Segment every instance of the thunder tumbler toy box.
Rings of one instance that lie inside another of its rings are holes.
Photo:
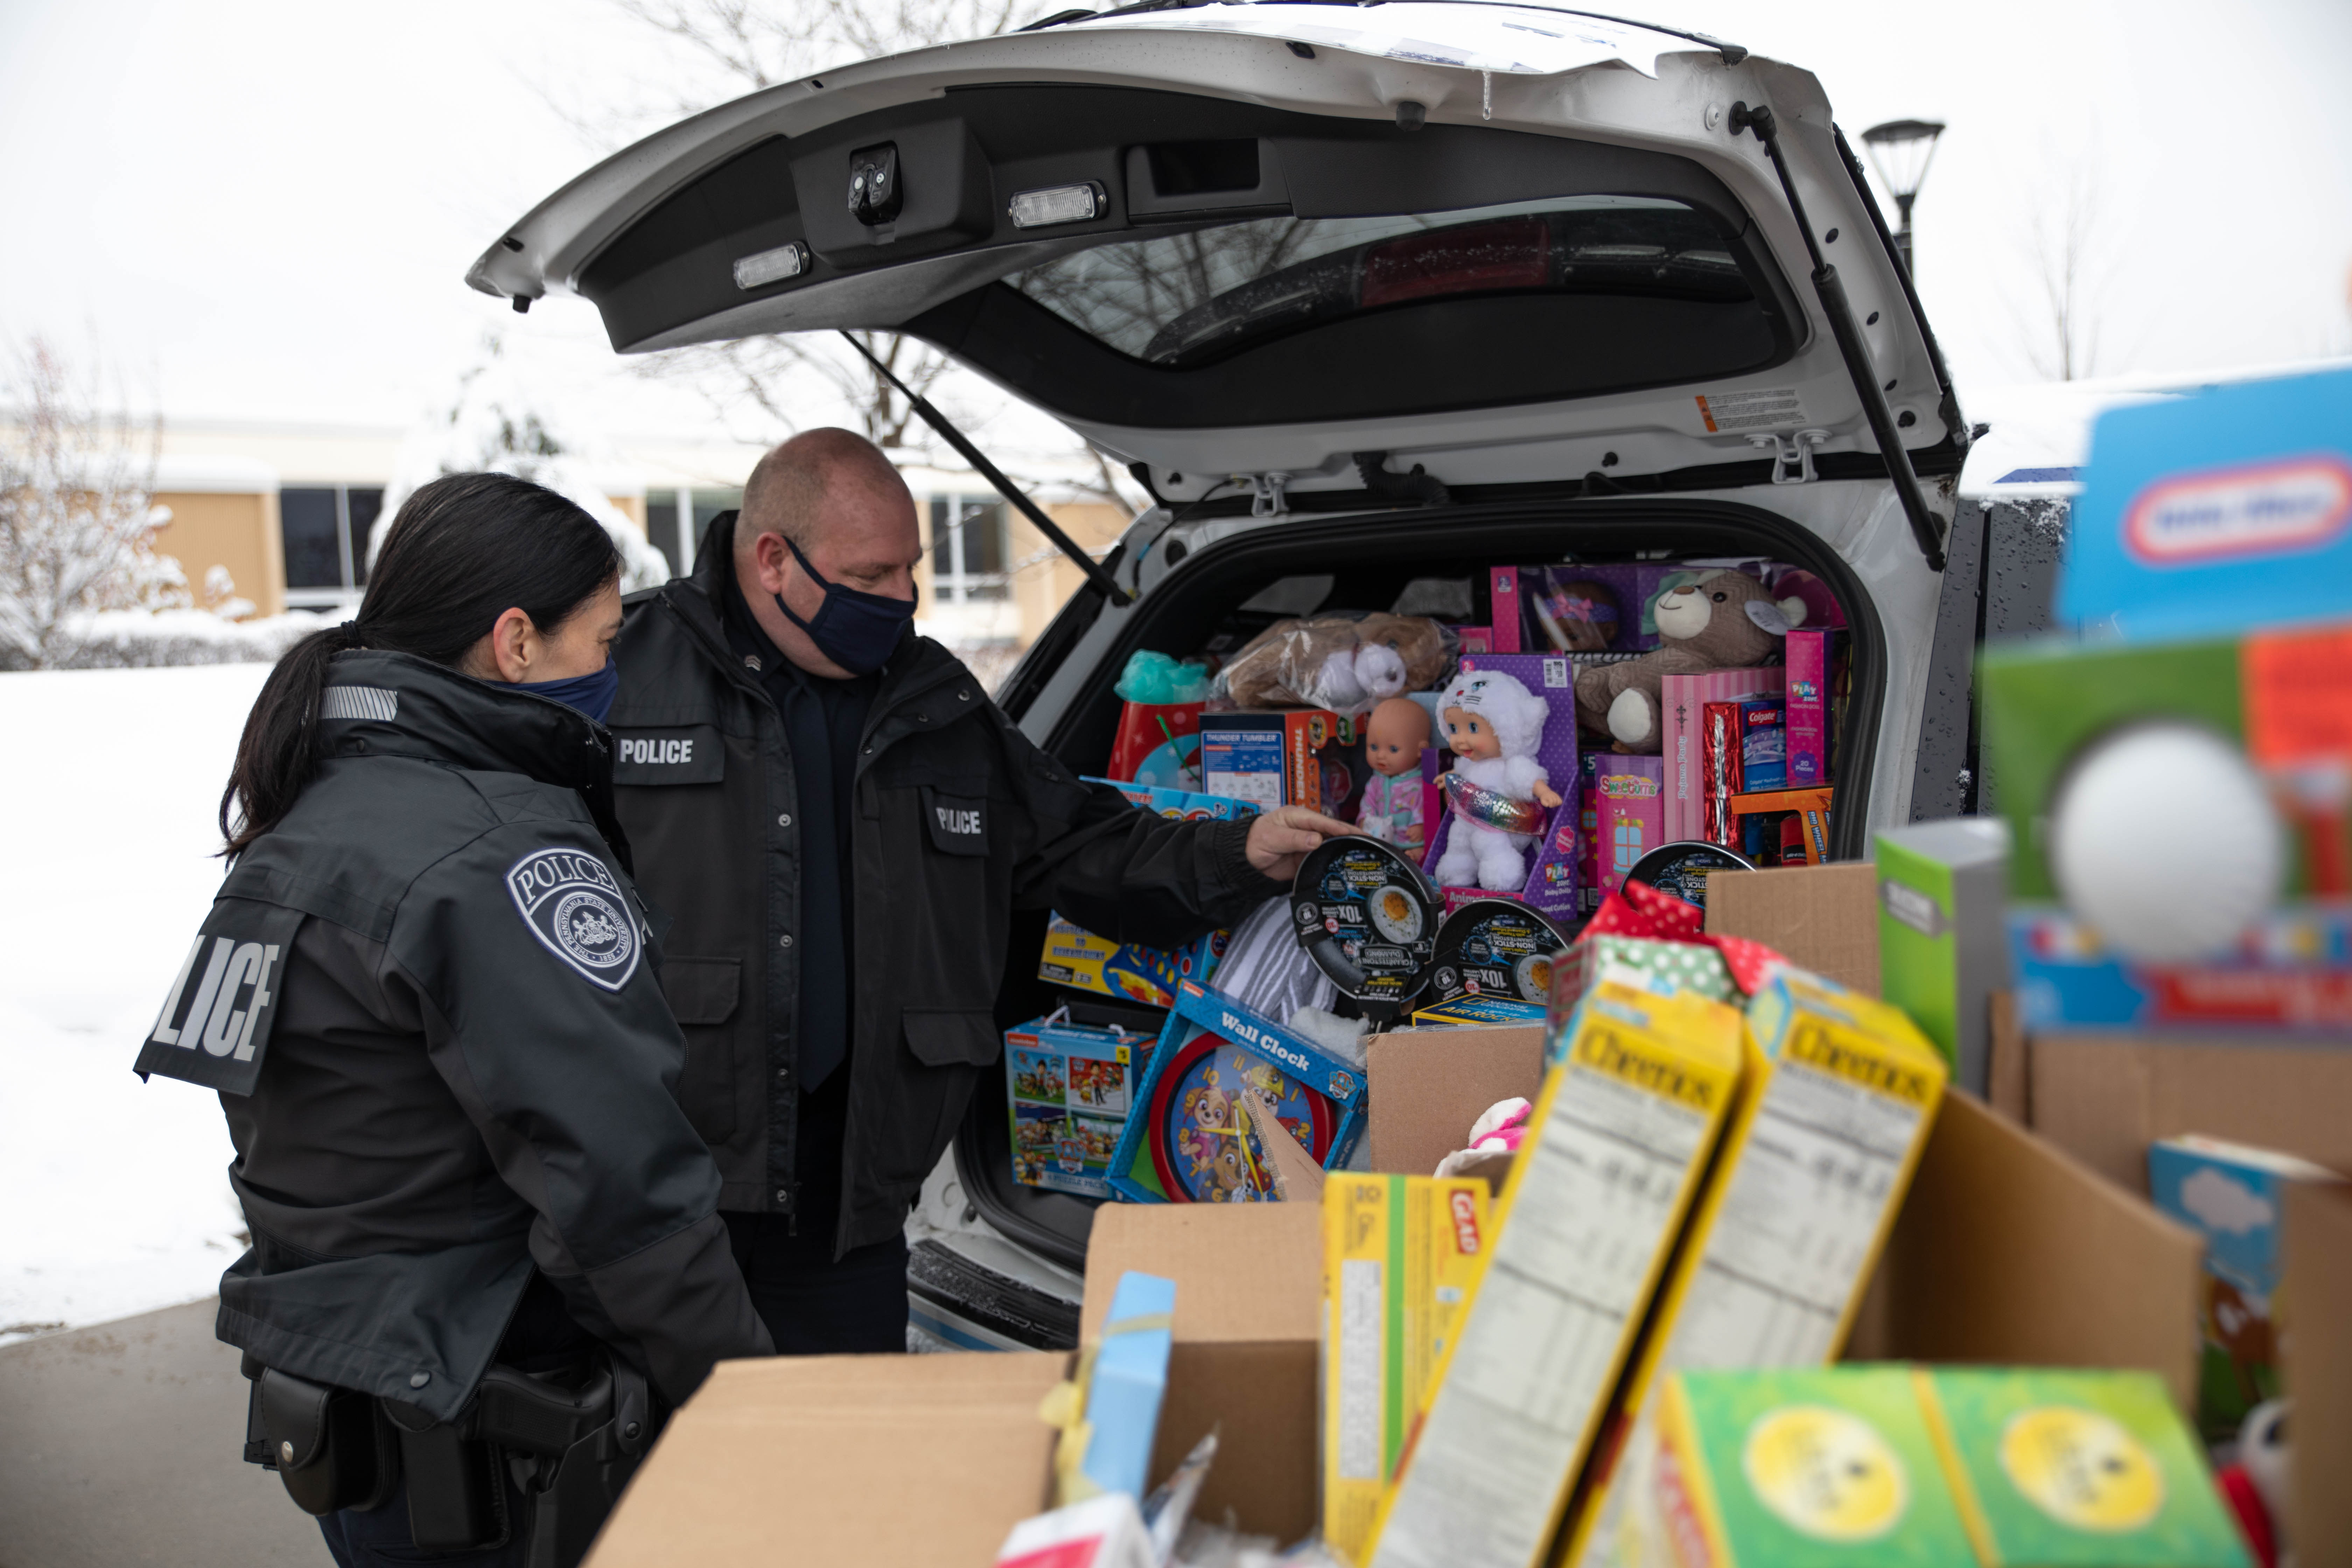
[[[1202,771],[1208,792],[1268,810],[1286,804],[1305,805],[1331,816],[1352,818],[1370,774],[1359,716],[1309,709],[1275,711],[1230,711],[1204,714],[1200,726]]]
[[[1136,1072],[1151,1042],[1148,1036],[1110,1027],[1085,1026],[1039,1018],[1006,1033],[1004,1054],[1014,1176],[1023,1184],[1092,1197],[1112,1196],[1108,1179],[1111,1158],[1129,1119]]]

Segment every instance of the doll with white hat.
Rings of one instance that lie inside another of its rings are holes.
[[[1540,830],[1541,814],[1559,805],[1563,798],[1549,784],[1547,769],[1535,758],[1549,711],[1549,702],[1509,674],[1487,670],[1465,670],[1446,690],[1438,706],[1441,724],[1456,759],[1452,773],[1476,791],[1448,790],[1454,815],[1445,850],[1434,869],[1438,882],[1450,887],[1477,886],[1490,891],[1516,891],[1525,883],[1527,853]],[[1474,815],[1467,802],[1484,795],[1487,805]],[[1528,829],[1517,832],[1496,823],[1522,824]]]

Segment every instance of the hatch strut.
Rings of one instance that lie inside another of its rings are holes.
[[[908,403],[913,412],[920,417],[1055,546],[1079,566],[1088,580],[1116,607],[1132,604],[1132,597],[1118,586],[1108,570],[1050,520],[1047,515],[925,398],[912,390],[850,331],[840,333]]]
[[[1751,108],[1743,101],[1733,104],[1728,121],[1733,134],[1751,130],[1769,154],[1813,264],[1811,279],[1916,542],[1932,570],[1941,573],[1947,564],[1940,529],[1927,502],[1853,318],[1848,299],[1835,268],[1825,261],[1780,145],[1773,113],[1768,105]]]

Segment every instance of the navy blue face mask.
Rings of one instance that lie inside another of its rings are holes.
[[[617,693],[619,682],[617,665],[609,656],[605,664],[593,674],[545,681],[515,683],[517,689],[561,702],[602,724],[606,719]]]
[[[784,541],[809,578],[824,590],[824,600],[813,618],[804,620],[793,611],[781,594],[773,595],[782,613],[807,635],[822,655],[854,675],[865,675],[880,668],[895,649],[905,627],[916,613],[917,601],[866,593],[829,582],[815,571],[799,547],[787,537]]]

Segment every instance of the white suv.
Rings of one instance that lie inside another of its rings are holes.
[[[1009,35],[871,61],[771,89],[687,120],[591,169],[518,222],[475,263],[468,281],[519,306],[559,288],[593,300],[622,353],[830,327],[897,329],[928,341],[1123,459],[1156,499],[1010,678],[1000,700],[1032,736],[1084,773],[1100,772],[1119,710],[1111,686],[1135,649],[1183,653],[1248,616],[1457,599],[1477,619],[1489,565],[1569,561],[1761,557],[1810,569],[1836,594],[1852,630],[1853,691],[1838,756],[1832,854],[1864,855],[1873,828],[1909,820],[1936,661],[1934,746],[1962,726],[1975,596],[1941,580],[1968,437],[1945,366],[1856,161],[1811,75],[1703,37],[1548,7],[1414,0],[1368,5],[1150,0],[1098,15],[1070,11]],[[975,1104],[958,1143],[966,1216],[1066,1267],[1082,1258],[1090,1205],[1012,1183],[1002,1086]],[[1050,1281],[985,1241],[917,1253],[917,1311],[982,1342],[1037,1342],[1066,1332],[1059,1306],[963,1268],[969,1258]],[[1016,962],[1000,1005],[1007,1024],[1043,1010],[1042,987]]]

